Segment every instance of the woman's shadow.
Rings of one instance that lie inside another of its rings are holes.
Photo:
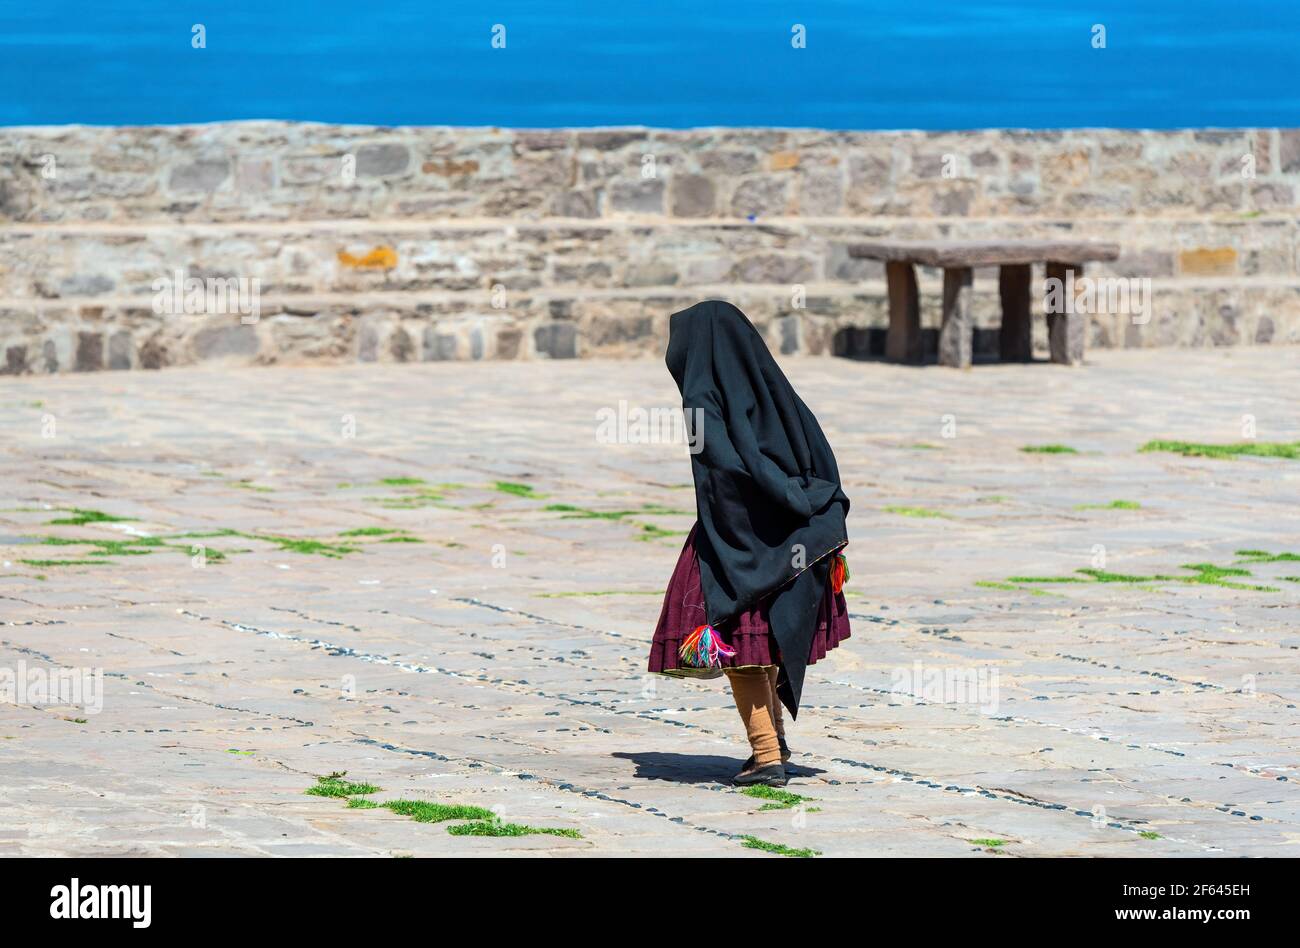
[[[685,784],[727,783],[740,769],[745,760],[729,756],[688,754],[656,752],[616,752],[612,757],[633,762],[636,768],[633,776],[638,779],[661,780]],[[825,772],[820,769],[801,766],[791,762],[786,764],[786,774],[791,777],[811,777]]]

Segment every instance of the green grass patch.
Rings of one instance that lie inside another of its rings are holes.
[[[363,797],[354,797],[348,799],[348,808],[371,809],[379,808],[379,804],[371,800],[366,799]]]
[[[741,836],[742,843],[746,848],[755,849],[772,854],[796,858],[810,858],[821,855],[821,852],[808,848],[793,848],[783,844],[766,841],[751,835]]]
[[[977,581],[973,584],[978,587],[1008,591],[1024,592],[1034,596],[1053,596],[1058,594],[1049,593],[1043,590],[1039,589],[1016,585],[1012,582],[982,581]],[[1066,577],[1064,581],[1074,581],[1071,577]]]
[[[1141,508],[1140,503],[1132,501],[1122,500],[1114,500],[1107,504],[1080,504],[1075,506],[1075,510],[1136,510]]]
[[[663,529],[653,524],[641,524],[641,532],[636,535],[636,539],[642,541],[650,541],[658,539],[679,536],[683,535],[681,531],[672,531]]]
[[[381,536],[400,533],[401,531],[394,529],[378,527],[362,527],[345,531],[339,534],[341,537],[358,537]]]
[[[919,518],[932,518],[953,519],[950,515],[943,512],[923,507],[892,505],[883,508],[885,512],[903,516]]]
[[[238,534],[247,539],[258,540],[274,544],[281,551],[309,555],[319,555],[331,558],[340,558],[349,553],[356,552],[359,548],[353,545],[335,543],[311,539],[248,533]]]
[[[367,783],[357,783],[345,781],[335,776],[317,777],[317,784],[305,791],[309,795],[313,795],[331,798],[344,798],[353,796],[373,794],[380,791],[380,787]]]
[[[130,556],[147,555],[158,550],[176,550],[188,556],[191,552],[188,545],[181,545],[164,542],[175,537],[130,537],[123,539],[100,539],[70,538],[51,536],[32,536],[26,538],[42,545],[57,546],[75,546],[92,547],[92,556]],[[221,561],[225,559],[225,554],[218,550],[205,548],[205,556],[208,560]]]
[[[968,841],[972,844],[987,848],[997,848],[1005,845],[1005,841],[1000,839],[992,838],[976,838]]]
[[[1139,836],[1144,839],[1153,840],[1162,838],[1160,834],[1152,831],[1140,831]]]
[[[1296,460],[1300,458],[1300,442],[1263,442],[1253,441],[1224,444],[1200,443],[1172,440],[1151,440],[1141,447],[1139,452],[1157,452],[1174,453],[1191,457],[1206,457],[1220,459],[1230,459],[1241,456],[1273,457]]]
[[[1074,448],[1066,445],[1058,444],[1045,444],[1043,445],[1030,445],[1021,447],[1019,450],[1024,453],[1045,454],[1078,454],[1079,452]]]
[[[382,805],[400,815],[407,816],[418,822],[435,823],[450,820],[495,820],[496,816],[492,811],[481,807],[462,805],[450,805],[426,801],[410,800],[395,800]]]
[[[811,802],[811,798],[807,798],[784,789],[759,785],[743,788],[740,792],[747,796],[768,801],[764,806],[760,807],[760,811],[788,809],[805,802]]]
[[[380,479],[378,483],[387,486],[421,486],[426,484],[425,479],[414,477],[390,477]]]
[[[72,516],[52,520],[47,522],[56,525],[84,525],[89,523],[112,522],[125,522],[134,519],[115,516],[97,510],[80,508],[68,508],[67,510]]]
[[[1149,575],[1125,574],[1094,568],[1083,568],[1075,571],[1086,579],[1075,576],[1009,576],[1005,585],[997,585],[987,581],[975,583],[990,588],[1002,588],[1011,584],[1036,584],[1095,583],[1130,584],[1182,583],[1212,585],[1239,590],[1263,592],[1279,592],[1278,587],[1238,582],[1237,579],[1252,576],[1250,571],[1236,567],[1222,567],[1208,563],[1183,564],[1180,568],[1191,571],[1191,575],[1153,574]]]
[[[387,509],[415,509],[433,506],[446,506],[444,495],[436,490],[422,489],[412,494],[401,495],[394,497],[368,498],[366,499],[376,501],[383,507]]]
[[[495,481],[492,488],[497,491],[515,496],[523,497],[531,499],[537,499],[546,495],[536,493],[535,489],[530,485],[516,482],[502,481]]]
[[[417,537],[406,535],[398,535],[380,540],[379,543],[413,543],[417,544],[426,542],[424,540]]]
[[[1288,552],[1276,553],[1270,553],[1266,551],[1254,550],[1238,550],[1235,555],[1245,558],[1247,562],[1259,563],[1276,562],[1300,562],[1300,554]]]
[[[535,835],[545,835],[576,839],[582,839],[580,831],[569,828],[543,828],[511,823],[504,823],[494,820],[456,824],[447,828],[448,834],[456,836],[516,837]]]

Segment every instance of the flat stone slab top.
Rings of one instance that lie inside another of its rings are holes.
[[[1048,262],[1073,263],[1116,260],[1120,254],[1120,244],[1080,240],[893,240],[856,243],[849,246],[848,255],[853,258],[914,263],[918,265],[945,268],[1025,264]]]
[[[650,677],[644,669],[663,591],[695,513],[687,449],[653,414],[680,402],[661,360],[231,368],[0,379],[0,688],[69,671],[102,675],[102,692],[24,697],[0,708],[0,856],[691,855],[775,859],[786,853],[834,856],[1287,856],[1300,840],[1300,459],[1243,455],[1229,459],[1141,449],[1152,442],[1300,443],[1297,349],[1099,351],[1086,371],[1010,363],[964,372],[804,356],[783,364],[828,434],[849,496],[851,638],[810,669],[800,716],[789,727],[793,799],[755,799],[728,785],[750,750],[725,684]],[[510,825],[566,834],[468,835]]]

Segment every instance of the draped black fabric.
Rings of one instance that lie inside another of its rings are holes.
[[[718,628],[764,597],[770,596],[769,620],[783,659],[777,692],[794,717],[797,713],[818,607],[827,588],[831,555],[847,542],[845,519],[850,502],[842,490],[834,454],[815,418],[782,373],[757,330],[737,307],[722,301],[704,301],[671,316],[666,364],[682,394],[683,408],[697,447],[692,456],[698,518],[697,553],[708,622]]]

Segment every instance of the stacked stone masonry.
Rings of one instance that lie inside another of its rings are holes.
[[[390,128],[251,121],[198,126],[123,128],[55,127],[0,129],[0,374],[152,368],[220,359],[246,363],[659,356],[671,311],[705,297],[737,301],[781,353],[865,355],[888,317],[882,266],[848,257],[847,246],[871,238],[1077,237],[1120,242],[1120,260],[1088,269],[1088,276],[1150,278],[1150,319],[1109,312],[1090,316],[1089,345],[1107,347],[1263,345],[1300,342],[1300,130],[863,132],[768,129],[580,129]],[[177,277],[204,285],[256,280],[256,313],[230,305],[193,313],[159,303]],[[997,273],[975,272],[976,324],[989,332],[998,320]],[[938,323],[939,273],[920,271],[925,326]],[[1044,327],[1038,319],[1035,345],[1045,347]]]

